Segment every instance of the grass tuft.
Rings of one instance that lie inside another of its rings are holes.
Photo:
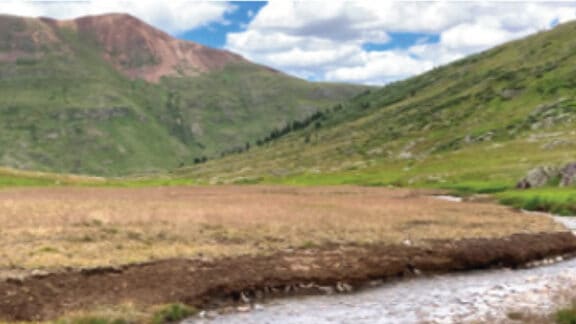
[[[537,189],[520,191],[509,191],[496,194],[502,204],[508,205],[516,208],[534,211],[541,211],[550,212],[554,214],[565,216],[576,215],[576,190],[571,188],[545,188],[541,189]]]
[[[155,312],[155,314],[153,317],[152,324],[159,324],[174,323],[197,314],[197,310],[193,307],[178,303],[172,304],[161,306],[159,310]]]
[[[56,322],[58,324],[131,324],[134,323],[124,319],[118,318],[110,318],[94,316],[81,316],[79,317],[61,320]]]
[[[571,308],[560,310],[556,313],[555,320],[557,324],[576,324],[576,305]]]

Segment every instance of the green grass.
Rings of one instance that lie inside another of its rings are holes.
[[[573,307],[557,311],[556,314],[555,318],[555,322],[558,324],[576,324],[576,306],[573,306]]]
[[[491,194],[503,192],[511,189],[510,183],[486,182],[463,182],[461,183],[457,183],[437,186],[438,188],[450,190],[453,194],[458,195],[464,196],[474,194]]]
[[[176,323],[186,318],[190,317],[194,315],[198,312],[195,308],[181,304],[171,304],[161,307],[154,315],[152,320],[152,324]]]
[[[182,178],[150,178],[139,179],[123,178],[109,179],[101,186],[114,187],[129,187],[133,188],[144,187],[150,187],[173,186],[183,186],[200,185],[192,179]]]
[[[542,189],[537,189],[521,191],[510,191],[497,194],[498,197],[501,203],[512,206],[514,207],[532,211],[545,211],[560,215],[576,215],[576,188],[563,189],[555,188],[546,188]]]
[[[33,187],[46,186],[52,186],[56,184],[54,180],[47,179],[27,178],[15,176],[8,176],[0,175],[0,188],[5,187],[22,187],[29,186]]]
[[[0,188],[25,187],[47,187],[70,186],[99,187],[134,187],[132,188],[145,187],[176,186],[199,185],[199,183],[193,179],[172,177],[168,174],[143,177],[124,177],[108,178],[49,173],[16,170],[5,168],[0,168]]]
[[[178,303],[165,305],[153,306],[146,309],[129,304],[106,307],[102,307],[92,311],[83,311],[65,316],[55,321],[56,324],[133,324],[140,323],[159,324],[176,323],[190,317],[196,315],[198,311],[193,307]]]

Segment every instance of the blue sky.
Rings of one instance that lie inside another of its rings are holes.
[[[196,29],[175,34],[179,38],[196,42],[215,48],[225,48],[228,33],[238,33],[246,30],[249,24],[259,12],[266,5],[265,1],[240,1],[232,2],[234,6],[233,10],[224,14],[224,21],[207,25]],[[362,44],[362,48],[367,52],[405,49],[417,44],[428,43],[438,43],[439,39],[439,34],[413,32],[415,33],[397,32],[393,32],[388,35],[390,39],[385,42],[373,42],[367,41]],[[308,79],[319,79],[312,76]]]
[[[183,39],[194,41],[215,48],[222,48],[226,43],[226,37],[228,33],[243,31],[261,8],[265,6],[267,2],[257,1],[247,1],[243,2],[234,2],[234,10],[225,14],[224,17],[226,21],[223,23],[215,23],[182,33],[177,36]]]
[[[229,33],[235,33],[244,31],[248,25],[258,13],[266,5],[265,1],[239,1],[232,2],[235,7],[233,11],[229,12],[224,15],[225,22],[219,22],[174,35],[180,38],[196,42],[215,48],[223,48],[226,44],[226,38]],[[379,51],[397,49],[404,49],[419,43],[437,43],[440,35],[431,33],[408,33],[398,32],[389,34],[390,40],[384,43],[375,43],[367,41],[363,44],[363,48],[367,51]]]
[[[384,43],[373,43],[368,41],[363,44],[362,48],[367,51],[382,51],[391,50],[406,49],[417,44],[425,44],[423,43],[431,44],[439,42],[439,34],[429,33],[421,33],[417,32],[411,33],[393,32],[389,34],[389,41]]]
[[[312,80],[374,84],[379,85],[408,77],[511,40],[541,31],[576,18],[576,0],[551,2],[477,1],[443,1],[327,0],[301,1],[279,0],[268,2],[241,2],[194,0],[90,0],[80,1],[46,0],[42,1],[0,0],[0,12],[24,16],[45,16],[60,19],[69,19],[87,15],[121,12],[131,14],[176,37],[235,52],[254,62],[270,66],[295,76]]]

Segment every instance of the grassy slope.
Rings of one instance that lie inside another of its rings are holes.
[[[306,129],[293,132],[274,142],[242,154],[179,170],[177,174],[209,183],[227,182],[246,183],[260,182],[298,184],[348,184],[417,186],[449,188],[459,192],[497,192],[509,190],[532,167],[544,164],[560,164],[575,160],[576,136],[574,129],[576,116],[576,23],[569,23],[548,31],[486,51],[416,77],[358,96],[322,120],[320,125],[312,124]],[[502,201],[520,207],[555,211],[561,213],[575,213],[574,190],[545,189],[538,191],[502,194]]]
[[[212,181],[259,181],[289,183],[334,183],[438,185],[489,183],[497,185],[511,185],[531,167],[545,163],[559,163],[574,159],[573,150],[576,145],[576,133],[573,129],[576,118],[576,31],[575,23],[560,26],[551,31],[520,40],[465,59],[416,77],[359,96],[348,102],[343,109],[330,114],[318,125],[311,125],[305,130],[294,132],[268,145],[254,149],[247,153],[180,170],[178,174]]]
[[[128,80],[101,58],[101,47],[86,35],[79,35],[71,29],[61,28],[56,31],[57,41],[34,43],[28,35],[46,32],[47,26],[32,20],[24,21],[4,16],[0,20],[3,34],[0,38],[0,165],[36,170],[105,175],[120,175],[128,173],[146,173],[175,168],[182,164],[191,164],[194,158],[218,153],[254,141],[276,127],[295,118],[302,118],[318,109],[332,105],[360,91],[362,87],[334,84],[314,84],[287,76],[250,63],[239,64],[193,78],[166,78],[159,84]],[[18,60],[1,59],[3,53],[13,52],[15,48],[19,54]]]

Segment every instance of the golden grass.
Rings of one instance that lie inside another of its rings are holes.
[[[222,186],[218,187],[175,187],[128,189],[90,188],[13,189],[0,191],[0,269],[37,268],[85,267],[122,264],[174,257],[207,258],[245,254],[262,254],[290,248],[312,247],[330,243],[385,243],[398,244],[408,239],[417,244],[424,244],[427,239],[454,239],[476,237],[500,237],[516,233],[555,231],[563,229],[548,218],[521,214],[505,207],[479,203],[453,203],[429,197],[426,192],[403,189],[367,188],[349,186],[304,188],[281,186]]]

